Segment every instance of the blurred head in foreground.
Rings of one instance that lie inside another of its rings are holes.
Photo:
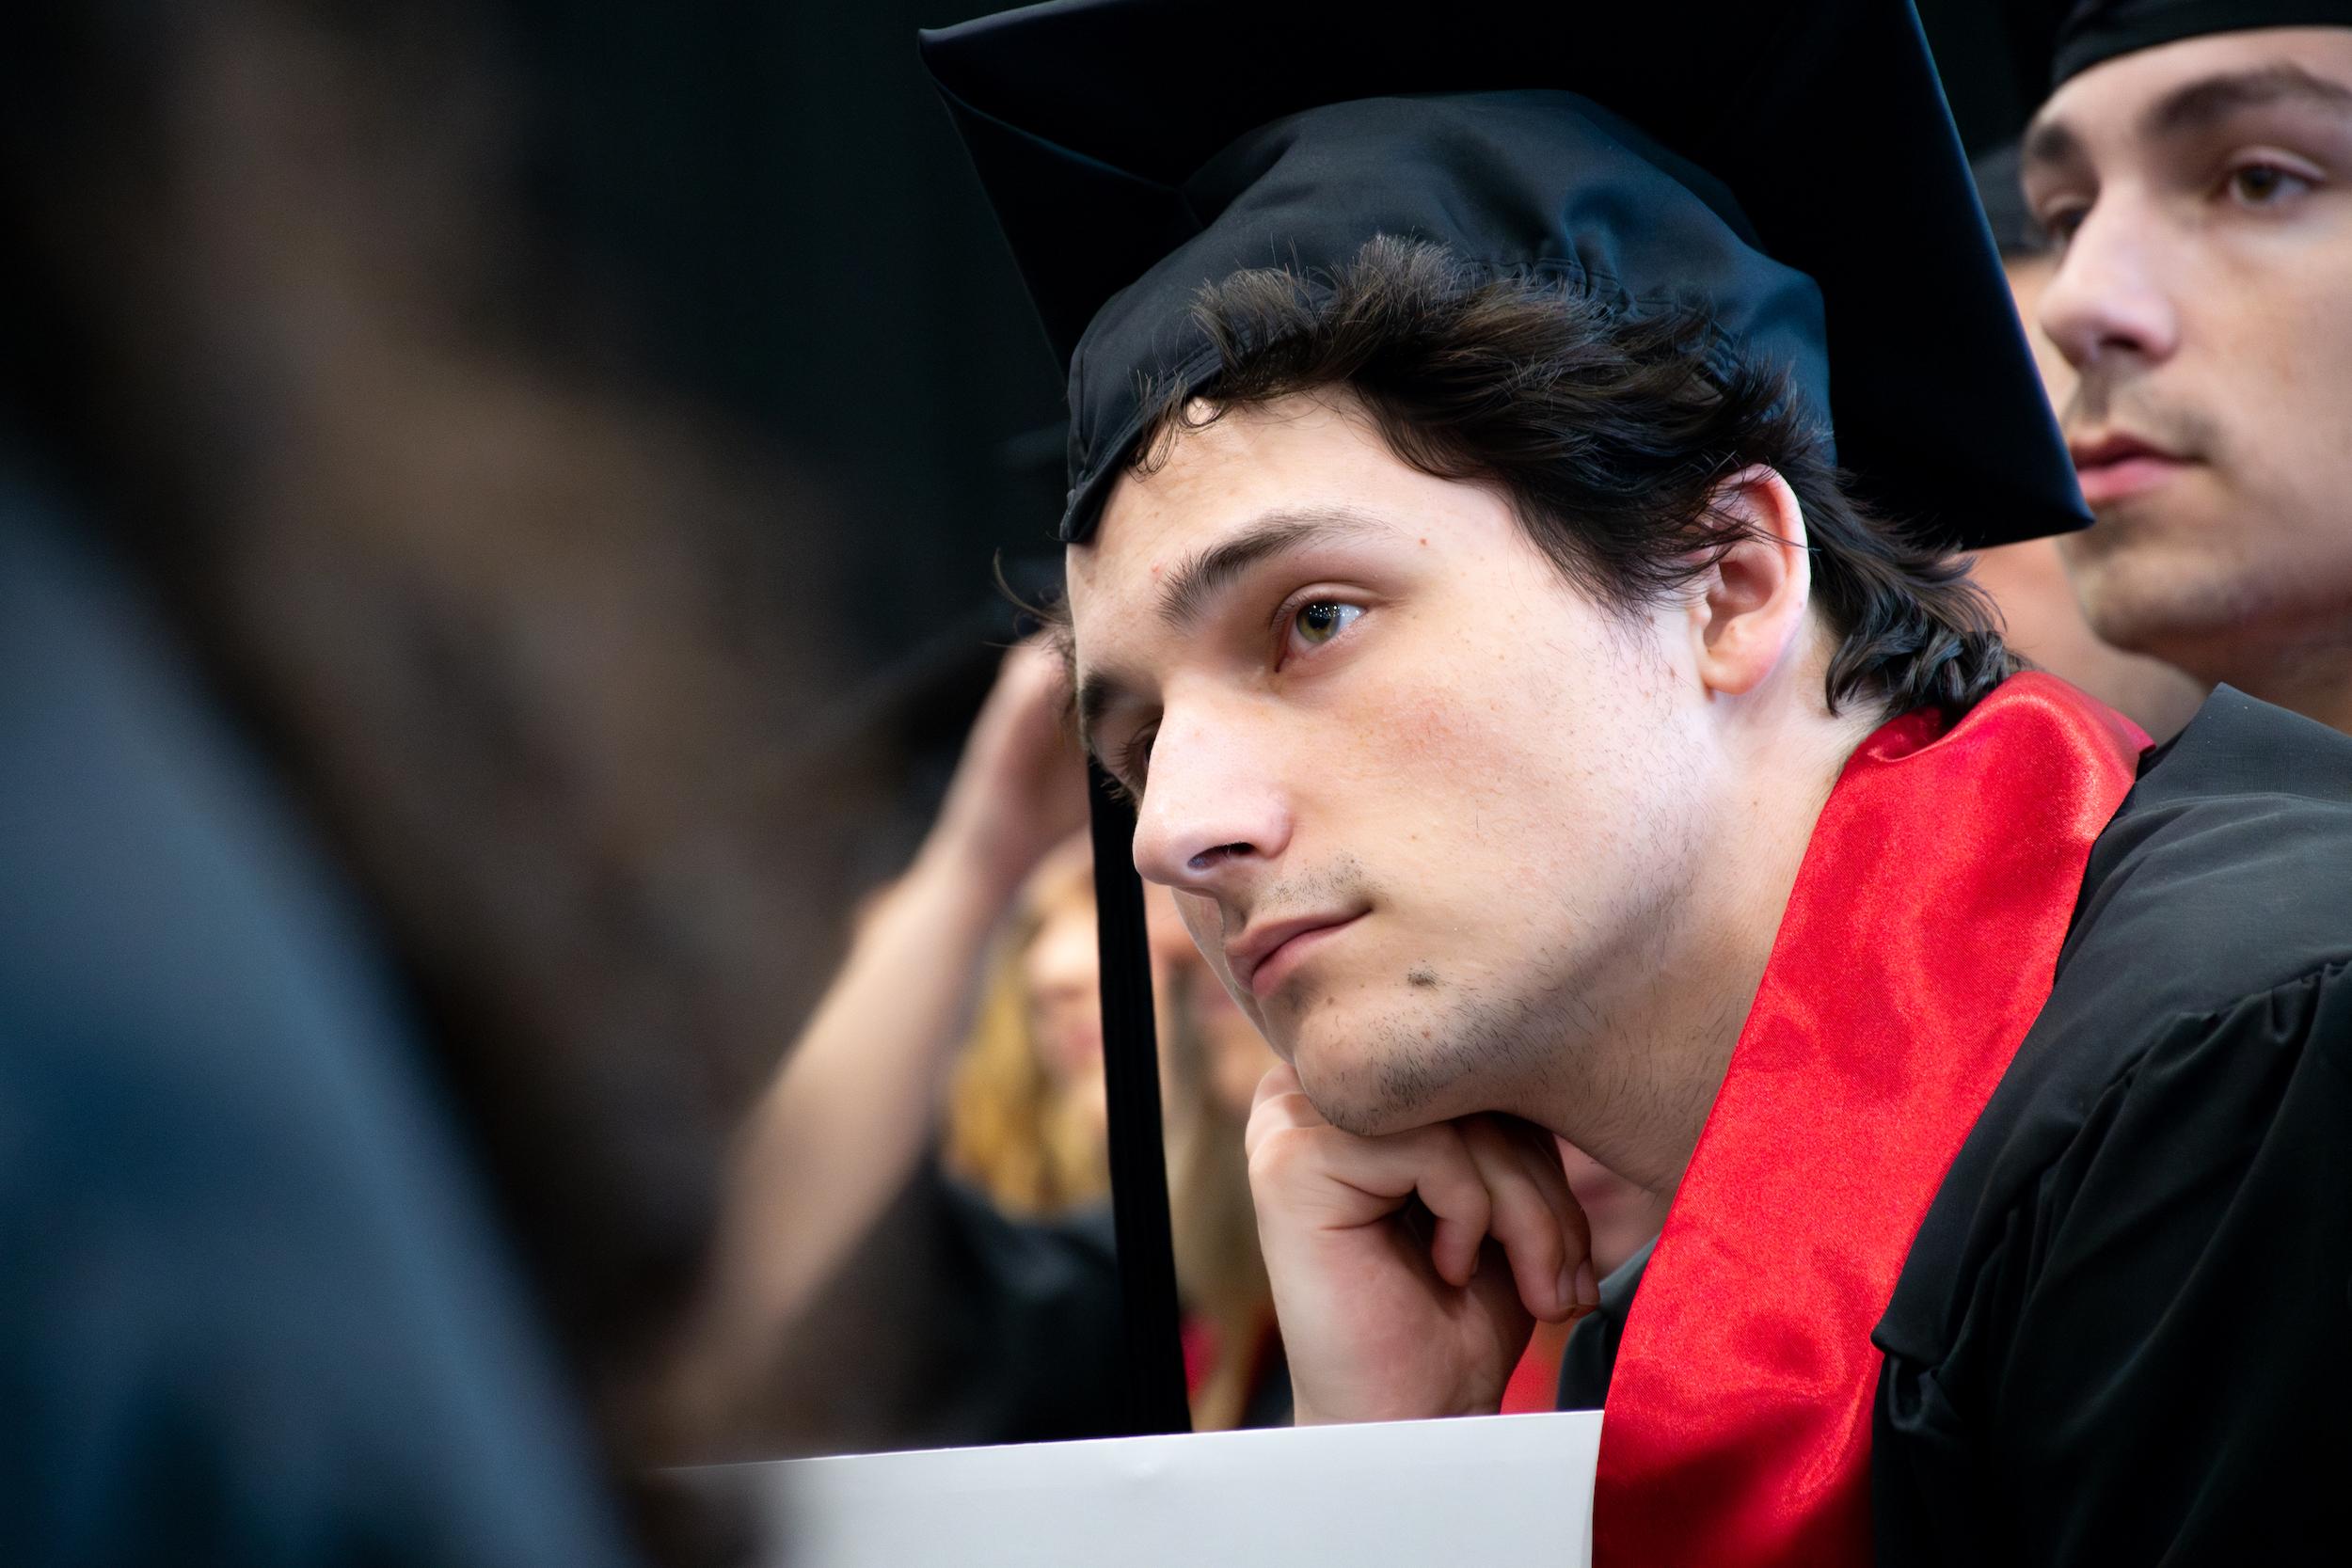
[[[795,747],[824,690],[811,651],[823,638],[823,506],[772,451],[695,401],[582,345],[620,341],[623,325],[587,310],[580,263],[523,193],[526,90],[484,8],[459,2],[378,13],[285,0],[196,7],[74,7],[44,14],[12,51],[1,164],[39,286],[19,292],[6,324],[31,435],[76,484],[353,879],[422,1006],[433,1062],[615,1471],[634,1476],[670,1449],[655,1397],[669,1343],[699,1279],[727,1121],[806,1004],[849,839],[839,801],[810,784]]]

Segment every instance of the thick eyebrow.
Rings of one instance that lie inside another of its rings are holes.
[[[2175,139],[2206,129],[2236,113],[2283,103],[2296,103],[2344,112],[2352,111],[2352,88],[2319,76],[2294,64],[2281,64],[2256,71],[2209,77],[2183,86],[2163,99],[2143,117],[2142,131],[2150,139]]]
[[[1277,511],[1260,515],[1225,539],[1191,556],[1167,575],[1155,600],[1155,614],[1174,631],[1192,629],[1208,612],[1217,596],[1251,568],[1279,556],[1337,540],[1394,531],[1394,527],[1369,514],[1337,506],[1324,509]],[[1097,754],[1092,732],[1103,715],[1127,696],[1127,687],[1116,677],[1092,673],[1078,678],[1074,703],[1081,742],[1089,753]]]
[[[2162,99],[2142,116],[2141,135],[2151,140],[2176,140],[2207,129],[2240,112],[2284,103],[2298,103],[2352,114],[2352,89],[2289,63],[2249,71],[2211,76],[2185,84]],[[2078,161],[2083,154],[2079,136],[2062,121],[2042,120],[2029,127],[2020,147],[2022,166],[2049,166]]]
[[[1320,544],[1389,530],[1370,515],[1341,508],[1271,513],[1262,515],[1223,541],[1194,555],[1168,575],[1157,598],[1157,614],[1173,631],[1188,631],[1203,618],[1217,595],[1253,567],[1267,560]]]
[[[2020,168],[2078,162],[2081,156],[2081,143],[2074,132],[2062,122],[2044,120],[2030,126],[2020,147]]]

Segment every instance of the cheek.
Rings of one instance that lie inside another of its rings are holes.
[[[2352,217],[2327,242],[2280,238],[2277,244],[2231,252],[2206,274],[2185,306],[2198,351],[2176,395],[2216,426],[2215,441],[2233,484],[2251,492],[2282,488],[2321,473],[2339,483],[2352,465],[2352,443],[2344,438],[2352,415]]]
[[[2225,558],[2227,544],[2208,523],[2139,515],[2105,517],[2089,530],[2060,540],[2071,587],[2096,636],[2128,650],[2150,651],[2182,625],[2228,617],[2229,585],[2242,574],[2238,564]]]
[[[1628,840],[1624,822],[1654,771],[1633,753],[1660,730],[1662,716],[1651,712],[1638,674],[1607,657],[1551,649],[1542,657],[1490,662],[1491,677],[1457,685],[1431,683],[1394,692],[1371,723],[1379,742],[1366,750],[1359,784],[1378,805],[1376,819],[1359,823],[1374,843],[1364,858],[1417,881],[1456,918],[1555,895],[1561,865],[1605,860]]]
[[[2263,478],[2295,493],[2280,499],[2315,525],[2323,516],[2330,526],[2324,531],[2339,539],[2352,536],[2342,525],[2346,493],[2352,493],[2352,245],[2346,245],[2341,267],[2324,281],[2307,281],[2308,308],[2281,313],[2268,327],[2277,343],[2274,373],[2262,392],[2270,420],[2249,429],[2249,438],[2262,441]]]
[[[1365,683],[1355,720],[1359,732],[1378,736],[1385,744],[1370,761],[1375,766],[1419,775],[1435,769],[1448,774],[1454,792],[1471,792],[1542,764],[1549,737],[1572,721],[1580,700],[1574,672],[1593,668],[1594,651],[1576,644],[1570,634],[1582,630],[1527,616],[1492,623],[1433,624],[1375,680]]]
[[[1529,726],[1501,697],[1480,689],[1483,682],[1457,687],[1422,680],[1389,684],[1358,713],[1343,716],[1320,747],[1324,785],[1351,833],[1395,849],[1454,835],[1454,830],[1491,819],[1533,769],[1524,741]],[[1375,859],[1368,846],[1346,846]]]
[[[2340,624],[2344,603],[2352,595],[2352,531],[2329,526],[2327,509],[2276,483],[2259,489],[2234,485],[2188,499],[2192,503],[2106,520],[2061,542],[2074,590],[2093,633],[2118,647],[2183,664],[2207,677],[2247,679],[2247,673],[2211,661],[2217,649],[2251,647],[2257,627],[2283,633],[2312,623]],[[2260,527],[2247,527],[2244,518],[2266,518]]]

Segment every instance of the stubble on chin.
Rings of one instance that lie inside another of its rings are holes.
[[[2190,456],[2195,467],[2155,493],[2124,499],[2099,508],[2092,528],[2058,537],[2058,547],[2087,622],[2101,640],[2125,651],[2183,663],[2196,646],[2244,626],[2259,610],[2261,562],[2248,558],[2245,536],[2246,498],[2235,494],[2230,442],[2220,425],[2201,410],[2173,401],[2138,382],[2114,388],[2090,376],[2078,383],[2062,421],[2069,430],[2119,427],[2165,450]]]
[[[2244,685],[2248,674],[2233,661],[2258,641],[2250,632],[2279,619],[2280,594],[2269,580],[2277,571],[2221,518],[2168,515],[2153,505],[2108,508],[2092,529],[2061,540],[2061,552],[2086,621],[2099,639],[2124,651],[2167,661],[2209,680],[2231,679]]]
[[[1397,1133],[1510,1103],[1558,1071],[1562,1022],[1523,1002],[1483,997],[1450,989],[1432,965],[1418,964],[1404,972],[1396,1005],[1365,1021],[1305,1020],[1327,1030],[1352,1029],[1355,1039],[1310,1041],[1307,1027],[1293,1041],[1294,1060],[1310,1101],[1331,1125],[1364,1137]]]

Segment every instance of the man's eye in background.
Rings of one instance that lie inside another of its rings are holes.
[[[1363,613],[1362,607],[1327,600],[1315,600],[1302,606],[1293,616],[1293,627],[1301,641],[1311,645],[1318,645],[1328,641]]]
[[[2088,206],[2072,205],[2054,209],[2045,214],[2038,215],[2035,221],[2052,244],[2062,247],[2079,228],[2088,212]]]

